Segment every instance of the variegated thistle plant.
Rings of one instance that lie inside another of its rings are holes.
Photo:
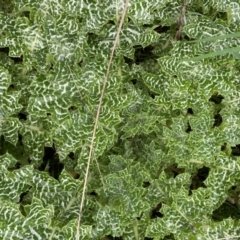
[[[106,1],[96,0],[20,0],[10,1],[0,0],[0,177],[0,239],[6,240],[33,239],[77,239],[81,240],[112,239],[136,240],[151,239],[207,239],[240,239],[239,213],[240,155],[240,59],[240,3],[235,0],[202,1],[194,0],[110,0]]]

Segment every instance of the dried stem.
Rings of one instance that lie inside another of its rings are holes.
[[[184,0],[184,2],[182,6],[180,17],[177,19],[178,29],[178,30],[175,36],[175,40],[177,41],[181,39],[181,36],[182,28],[184,24],[183,18],[184,18],[186,11],[187,0]]]
[[[90,164],[93,152],[94,146],[94,142],[98,125],[100,113],[104,95],[105,90],[110,70],[111,65],[116,47],[119,40],[120,31],[121,31],[124,19],[128,8],[129,2],[129,0],[126,0],[125,3],[124,9],[122,15],[118,28],[114,42],[107,69],[103,83],[103,85],[96,115],[95,120],[95,122],[92,137],[90,147],[88,158],[87,166],[84,181],[83,189],[81,201],[79,209],[79,214],[78,223],[77,227],[76,240],[79,240],[80,234],[80,230],[82,213],[85,197],[86,190],[87,186],[87,182],[89,171]]]

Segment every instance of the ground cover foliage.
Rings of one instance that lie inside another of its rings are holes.
[[[94,155],[91,163],[79,239],[202,239],[240,239],[239,209],[240,155],[240,108],[239,60],[240,4],[235,0],[187,0],[131,0],[113,60],[104,97],[94,148]],[[80,201],[95,117],[104,77],[124,4],[124,0],[61,0],[16,0],[15,2],[0,0],[0,129],[1,133],[0,146],[0,239],[75,239]],[[206,41],[198,41],[210,37],[216,37]]]

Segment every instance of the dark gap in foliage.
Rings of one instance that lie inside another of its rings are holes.
[[[50,175],[56,179],[58,179],[59,175],[60,175],[62,170],[63,170],[64,166],[59,160],[59,157],[54,146],[53,144],[53,147],[44,147],[44,152],[43,161],[38,170],[43,171],[45,171],[48,166],[48,171]]]
[[[22,11],[21,14],[22,17],[25,17],[29,19],[30,17],[30,11]]]
[[[226,141],[221,147],[221,151],[225,151],[227,146],[227,145]]]
[[[225,219],[230,218],[238,220],[240,219],[240,209],[234,204],[233,203],[232,199],[228,198],[221,206],[212,212],[212,217],[211,215],[212,220],[216,222],[223,221]]]
[[[87,35],[88,36],[87,43],[89,43],[93,40],[91,39],[97,39],[99,36],[97,34],[90,32],[88,32]]]
[[[23,204],[20,204],[19,207],[19,211],[20,211],[22,215],[26,217],[27,215],[25,210]]]
[[[195,40],[193,39],[188,36],[184,34],[183,36],[182,34],[182,39],[180,40],[193,41],[191,40]]]
[[[131,83],[135,86],[134,87],[142,91],[142,95],[143,94],[147,96],[147,94],[150,98],[151,97],[150,94],[152,95],[153,94],[152,98],[154,98],[154,97],[159,95],[157,94],[156,94],[148,89],[148,88],[141,79],[131,79],[130,82]]]
[[[77,110],[77,107],[75,106],[71,106],[67,109],[70,111],[74,111]]]
[[[15,165],[16,170],[17,169],[21,168],[21,163],[17,162]],[[31,159],[29,157],[27,160],[30,165],[31,163]]]
[[[115,25],[115,22],[112,20],[110,20],[106,23],[108,24]]]
[[[49,71],[51,71],[55,68],[54,67],[53,63],[50,63]]]
[[[152,238],[144,237],[144,240],[155,240]]]
[[[84,19],[84,18],[78,16],[77,18],[80,24],[81,23],[82,23]]]
[[[9,92],[10,91],[15,89],[15,88],[14,84],[10,84],[7,91]]]
[[[51,164],[49,170],[50,176],[51,176],[56,179],[58,180],[59,176],[61,173],[64,167],[64,165],[60,162],[59,162],[55,164]]]
[[[9,58],[13,60],[15,64],[21,64],[23,61],[23,56],[22,55],[19,57],[11,57]]]
[[[0,135],[0,156],[5,154],[6,152],[5,148],[4,147],[5,139],[3,135]]]
[[[122,144],[123,144],[122,140],[119,136],[119,139],[116,140],[116,145],[109,150],[109,155],[119,155],[123,154]],[[109,162],[111,161],[107,158],[104,159],[107,161],[107,164],[111,163]]]
[[[159,210],[161,209],[162,205],[162,203],[158,203],[160,204],[156,204],[158,205],[152,209],[150,218],[152,219],[157,218],[162,218],[164,216]]]
[[[171,116],[174,118],[175,117],[181,116],[182,115],[182,111],[178,109],[174,109],[174,111],[172,108],[171,112]]]
[[[21,134],[18,134],[18,141],[21,146],[23,146],[23,141],[22,143],[23,137]]]
[[[137,79],[134,79],[130,80],[133,85],[136,85],[138,81]]]
[[[95,196],[95,197],[99,195],[94,191],[92,191],[90,192],[89,193],[90,196]]]
[[[167,128],[172,129],[171,126],[173,124],[171,119],[167,119],[166,122],[166,127],[169,127]]]
[[[74,153],[72,152],[71,151],[68,155],[69,158],[73,160],[74,160]]]
[[[175,178],[180,174],[184,173],[185,171],[185,169],[184,168],[180,168],[176,167],[176,168],[172,170],[174,171],[172,171],[174,175],[174,179]]]
[[[227,22],[228,20],[228,16],[227,12],[217,12],[213,18],[214,22],[216,19],[221,19],[221,22],[223,20]]]
[[[100,239],[101,240],[123,240],[123,238],[121,237],[114,237],[110,235],[107,235]]]
[[[126,57],[124,55],[124,60],[126,64],[130,67],[134,64],[134,60]]]
[[[129,16],[127,19],[127,22],[131,22],[132,20]]]
[[[17,169],[21,168],[21,163],[19,162],[18,161],[15,165],[15,169]]]
[[[193,115],[194,113],[192,108],[188,108],[187,110],[187,114],[189,114]]]
[[[0,52],[7,53],[5,54],[9,55],[9,47],[4,47],[6,48],[0,48]]]
[[[142,26],[146,28],[150,28],[154,25],[150,24],[143,24]]]
[[[18,112],[18,116],[19,120],[25,120],[26,122],[27,118],[27,114],[23,113],[20,112],[19,114]]]
[[[74,171],[75,170],[71,171],[68,170],[69,174],[71,174],[71,176],[75,179],[79,179],[80,175],[80,174]]]
[[[39,168],[38,169],[38,170],[43,171],[44,171],[47,165],[49,157],[54,157],[54,156],[56,153],[55,149],[54,149],[51,147],[44,147],[44,152],[43,161]]]
[[[175,240],[174,235],[172,234],[170,234],[166,236],[161,240]]]
[[[25,156],[24,157],[25,154],[23,140],[23,136],[20,134],[18,134],[18,142],[16,146],[16,150],[17,149],[19,145],[22,150],[21,149],[20,153],[24,158]],[[21,164],[20,162],[20,166],[21,168]],[[28,162],[29,164],[29,161]]]
[[[231,151],[232,149],[231,154],[233,156],[240,156],[240,144],[238,144],[236,145],[231,147]]]
[[[31,189],[31,186],[28,190],[20,194],[19,201],[18,203],[22,203],[24,196],[25,196],[29,193],[29,189]]]
[[[156,96],[159,96],[159,94],[149,91],[149,96],[153,99],[155,99]]]
[[[76,64],[81,68],[83,63],[83,60],[81,60],[81,61]]]
[[[87,34],[87,43],[90,47],[93,43],[94,45],[96,41],[101,41],[101,40],[100,36],[94,33],[90,32],[88,33]]]
[[[151,45],[150,45],[144,48],[140,45],[135,45],[137,46],[134,46],[135,51],[134,55],[135,61],[136,64],[140,64],[140,63],[145,61],[147,59],[154,59],[158,58],[152,53],[152,50],[155,48]]]
[[[22,193],[21,193],[18,204],[19,204],[19,210],[23,216],[27,216],[27,214],[25,210],[24,206],[27,205],[31,204],[32,200],[32,197],[27,196],[29,193],[32,187],[29,187],[28,190]]]
[[[223,123],[222,116],[218,113],[214,115],[214,123],[213,127],[217,127],[221,125],[222,121]]]
[[[18,161],[15,165],[15,169],[20,169],[21,167],[21,165]]]
[[[209,168],[205,166],[201,167],[203,168],[198,169],[197,174],[196,174],[192,177],[192,181],[190,187],[190,194],[189,192],[190,196],[192,194],[192,190],[195,190],[199,188],[200,187],[206,188],[206,184],[205,186],[204,182],[208,176],[209,174],[210,168]]]
[[[187,123],[187,128],[185,132],[188,133],[189,133],[193,130],[192,129],[190,125],[189,120]]]
[[[58,161],[54,162],[54,159],[50,162],[49,167],[50,165],[49,170],[50,176],[51,176],[58,180],[59,176],[61,173],[64,167],[64,164]]]
[[[146,181],[144,183],[143,181],[142,187],[145,188],[149,187],[151,185],[150,182]]]
[[[210,101],[216,104],[220,104],[224,98],[223,96],[218,94],[219,93],[216,93],[212,95],[209,100]]]
[[[142,216],[143,216],[143,212],[141,212],[140,216],[136,217],[137,220],[141,220]]]
[[[158,33],[165,33],[169,31],[170,29],[170,27],[168,26],[164,26],[160,25],[152,30],[156,31]]]
[[[166,174],[167,174],[171,173],[171,177],[172,175],[175,179],[179,174],[181,174],[185,172],[185,169],[183,168],[178,168],[177,164],[173,164],[169,166],[164,170]]]

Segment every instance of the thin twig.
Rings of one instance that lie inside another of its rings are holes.
[[[175,36],[175,40],[177,41],[180,40],[181,36],[181,34],[184,22],[183,21],[184,15],[185,17],[186,10],[187,0],[184,0],[184,3],[183,3],[180,16],[177,20],[178,28],[177,32]]]
[[[85,194],[87,186],[87,182],[89,171],[90,164],[94,147],[94,142],[98,125],[101,108],[102,103],[107,81],[108,79],[109,74],[111,65],[116,47],[119,40],[120,31],[121,31],[124,19],[128,8],[129,2],[129,0],[126,0],[125,3],[124,9],[122,15],[118,28],[114,42],[113,46],[108,65],[107,69],[103,83],[103,85],[97,111],[95,121],[90,148],[89,152],[87,165],[83,188],[82,196],[79,211],[78,225],[77,226],[76,240],[79,240],[80,234],[80,229],[82,213],[85,198]]]

